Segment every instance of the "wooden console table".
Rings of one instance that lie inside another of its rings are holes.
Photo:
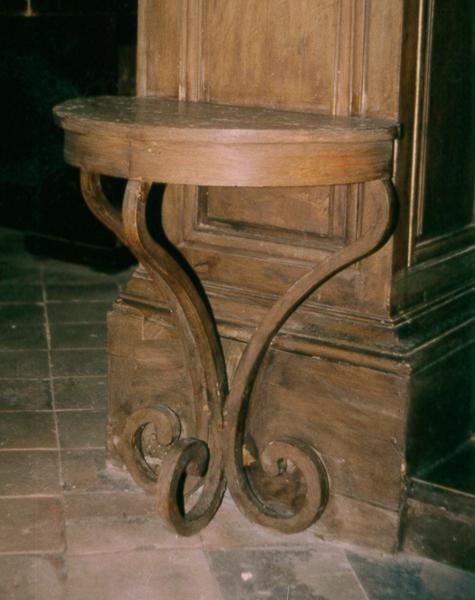
[[[270,442],[255,455],[246,447],[244,437],[251,393],[264,355],[286,320],[315,290],[340,271],[376,251],[389,239],[394,227],[394,194],[390,180],[396,125],[384,121],[165,100],[151,97],[139,98],[102,97],[69,101],[54,108],[55,117],[65,132],[65,155],[67,162],[80,168],[83,195],[91,211],[128,246],[166,296],[176,315],[183,344],[187,351],[194,391],[194,423],[190,428],[163,398],[154,405],[142,405],[139,398],[128,408],[123,429],[113,442],[132,475],[146,491],[157,494],[158,511],[179,534],[191,535],[206,525],[218,509],[226,483],[241,512],[260,524],[291,533],[307,528],[323,513],[331,490],[327,471],[314,441],[293,438],[290,425],[288,437],[268,435]],[[152,182],[214,186],[310,186],[359,183],[379,180],[374,227],[298,279],[267,313],[245,349],[228,391],[225,363],[215,323],[205,294],[195,274],[182,264],[167,242],[153,239],[147,226],[146,213],[147,198]],[[297,491],[285,510],[257,491],[249,474],[249,455],[267,477],[298,476]],[[128,180],[121,213],[108,202],[101,188],[101,174]],[[158,468],[148,459],[141,437],[148,423],[156,427],[157,439],[162,451]]]

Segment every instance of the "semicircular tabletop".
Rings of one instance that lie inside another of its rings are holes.
[[[351,117],[335,117],[327,115],[259,108],[176,101],[153,97],[113,97],[104,96],[68,101],[55,107],[54,114],[58,124],[66,131],[65,158],[70,164],[97,173],[124,178],[184,184],[230,186],[302,186],[352,183],[388,178],[391,172],[392,145],[398,130],[396,124],[382,120]]]

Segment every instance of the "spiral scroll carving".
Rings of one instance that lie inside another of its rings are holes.
[[[98,175],[82,171],[81,180],[83,194],[92,212],[126,244],[145,267],[155,284],[164,290],[174,312],[185,344],[194,357],[192,374],[194,401],[199,408],[194,437],[184,437],[178,416],[162,403],[140,408],[129,416],[118,448],[134,478],[147,490],[156,494],[158,511],[180,535],[191,535],[206,525],[218,509],[225,487],[225,475],[231,494],[242,512],[257,523],[289,533],[296,532],[306,528],[321,516],[329,499],[329,479],[322,457],[312,443],[289,436],[273,438],[256,455],[257,466],[267,477],[278,478],[288,472],[297,473],[305,491],[291,506],[291,510],[281,510],[258,492],[244,463],[245,434],[253,387],[263,360],[274,338],[290,316],[314,291],[339,272],[377,250],[386,242],[392,231],[394,203],[390,181],[374,182],[375,198],[375,224],[373,229],[314,268],[293,284],[269,311],[246,346],[234,376],[232,388],[228,394],[224,360],[215,324],[207,306],[189,276],[170,254],[152,238],[147,227],[145,209],[150,185],[142,181],[128,181],[121,214],[110,205],[102,191]],[[140,450],[140,435],[147,424],[152,424],[157,432],[157,439],[163,449],[159,470],[151,469]],[[194,482],[191,488],[197,498],[191,508],[187,506],[184,482],[187,477]]]

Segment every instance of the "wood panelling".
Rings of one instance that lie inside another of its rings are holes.
[[[177,208],[169,207],[166,218],[175,221],[174,231],[169,236],[175,241],[185,243],[191,248],[198,241],[202,252],[213,252],[216,246],[240,253],[243,249],[248,256],[251,252],[256,258],[262,253],[262,241],[266,242],[265,252],[271,257],[294,258],[306,261],[323,256],[322,252],[334,251],[347,241],[354,239],[358,225],[356,217],[357,213],[359,188],[355,186],[318,187],[271,189],[242,188],[238,191],[230,188],[215,188],[201,189],[198,194],[187,193],[187,200],[180,215]],[[170,227],[167,221],[166,230]]]
[[[361,501],[341,495],[333,494],[323,516],[317,523],[314,530],[317,536],[330,540],[344,540],[359,545],[382,550],[386,552],[394,552],[398,549],[399,517],[397,512],[389,510]]]
[[[474,549],[475,529],[475,515],[472,509],[468,514],[464,514],[458,506],[453,507],[441,505],[440,498],[435,498],[432,503],[424,502],[412,498],[408,502],[405,528],[404,551],[424,556],[431,559],[447,563],[469,571],[475,572],[475,554]]]
[[[431,467],[445,457],[471,436],[473,428],[473,406],[475,402],[475,380],[473,376],[473,366],[475,359],[475,343],[472,337],[472,342],[458,348],[417,372],[411,380],[411,406],[408,417],[407,446],[407,457],[409,474],[418,475],[424,473]]]
[[[372,114],[393,117],[397,116],[399,57],[393,50],[400,40],[403,10],[401,2],[383,3],[366,0],[242,0],[236,3],[213,0],[159,0],[140,0],[140,39],[145,40],[139,48],[139,92],[151,95],[169,95],[227,103],[276,106],[338,114]]]
[[[405,381],[393,375],[381,374],[375,375],[365,369],[281,352],[272,352],[266,361],[261,379],[257,384],[249,417],[249,432],[259,449],[271,440],[265,439],[266,431],[272,431],[278,436],[289,435],[298,439],[309,440],[320,452],[328,468],[334,491],[356,499],[370,501],[378,505],[397,510],[401,492],[400,466],[403,458],[405,408],[404,403]],[[349,378],[354,385],[349,389],[345,383]],[[372,387],[368,389],[367,382],[370,377]]]
[[[180,50],[180,23],[181,11],[176,9],[182,5],[182,0],[160,0],[159,11],[155,0],[139,0],[138,42],[137,65],[137,95],[152,95],[178,97]]]
[[[240,104],[306,108],[314,111],[331,112],[336,50],[336,38],[328,40],[328,32],[337,32],[338,3],[321,0],[299,0],[297,6],[293,0],[243,0],[239,2],[223,2],[219,0],[208,0],[207,5],[207,19],[204,33],[203,58],[205,73],[204,94],[206,99],[217,102],[234,102]],[[323,38],[328,41],[324,44],[320,43]]]
[[[378,1],[368,2],[368,22],[367,45],[362,49],[366,56],[366,97],[364,101],[364,114],[378,116],[397,117],[399,113],[400,51],[402,33],[403,5],[401,1],[382,2]]]
[[[470,345],[475,333],[475,319],[473,313],[475,301],[475,289],[445,296],[437,302],[427,302],[423,307],[417,305],[396,319],[383,319],[310,301],[290,318],[273,344],[273,348],[344,362],[406,377],[442,360]],[[219,330],[223,338],[248,341],[253,331],[277,298],[277,294],[245,293],[211,283],[204,283],[216,318]],[[139,268],[121,295],[130,303],[146,302],[142,310],[148,306],[148,314],[167,312],[165,296],[157,296],[149,277]]]
[[[121,462],[116,445],[119,441],[124,428],[127,417],[139,407],[152,405],[166,398],[166,404],[179,415],[185,434],[194,430],[192,426],[196,423],[195,404],[189,400],[192,395],[192,384],[182,344],[175,328],[166,321],[158,320],[154,312],[146,309],[123,310],[119,309],[110,314],[108,319],[109,337],[109,396],[111,400],[108,410],[108,451],[110,459],[117,464]]]
[[[466,244],[473,212],[470,160],[474,150],[470,142],[469,79],[459,74],[470,72],[470,20],[463,17],[471,11],[466,1],[455,4],[442,0],[420,0],[420,10],[416,3],[355,1],[313,2],[306,0],[227,3],[204,0],[198,2],[162,0],[159,8],[150,0],[143,0],[142,26],[155,33],[148,36],[147,61],[139,51],[139,65],[147,74],[139,91],[147,89],[147,93],[246,104],[280,105],[303,110],[323,110],[340,114],[365,114],[397,117],[401,105],[414,94],[420,115],[415,134],[421,136],[413,161],[418,192],[412,198],[412,217],[407,213],[406,194],[402,193],[401,223],[413,217],[413,234],[409,233],[409,262],[413,261],[414,249],[418,261],[443,254],[455,246],[454,229],[461,228],[458,247]],[[316,204],[328,199],[329,212],[336,206],[328,228],[323,225],[311,239],[321,247],[319,236],[324,236],[327,250],[338,248],[338,238],[356,229],[360,216],[351,204],[346,208],[347,192],[340,188],[314,191]],[[231,207],[234,197],[227,189],[212,189],[208,206],[222,204],[218,219],[205,215],[206,205],[194,218],[195,223],[212,223],[215,235],[221,225],[224,234],[233,231],[235,241],[239,231],[262,232],[261,223],[235,216]],[[411,159],[405,148],[411,141],[412,106],[404,115],[404,136],[398,170],[404,172]],[[394,249],[394,268],[400,268],[406,261],[407,227],[400,226]],[[266,235],[278,245],[280,239],[288,239],[287,232],[269,222]],[[264,193],[248,190],[242,203],[259,203]],[[300,231],[298,214],[294,225],[291,215],[285,215],[289,231]],[[403,24],[407,33],[402,64],[399,51]],[[450,154],[448,177],[439,162]],[[399,97],[400,67],[403,71],[403,96]],[[260,214],[279,212],[279,200],[276,196],[275,207]],[[272,207],[273,190],[265,194],[267,204]],[[417,39],[417,26],[420,34],[419,46],[411,46]],[[449,97],[454,107],[442,106]],[[418,237],[417,248],[413,247],[416,233]],[[414,67],[414,76],[406,77]]]
[[[468,0],[462,0],[455,3],[448,0],[430,0],[428,8],[428,44],[426,62],[427,89],[424,110],[425,129],[422,142],[424,146],[421,158],[424,162],[424,169],[421,174],[421,201],[419,205],[417,231],[419,239],[426,240],[469,225],[473,220],[474,150],[473,98],[471,92],[471,78],[475,67],[472,50],[473,20],[469,17],[473,4]]]
[[[221,188],[208,188],[207,194],[203,194],[202,203],[200,207],[200,228],[213,226],[243,234],[265,237],[271,237],[279,231],[279,238],[290,240],[298,244],[306,241],[307,237],[327,237],[331,235],[334,217],[333,199],[327,188],[281,188],[271,192],[265,189],[258,195],[252,188],[225,191]],[[289,228],[287,208],[292,205],[292,227]],[[233,221],[229,222],[228,216],[233,210]],[[270,206],[276,210],[269,210]]]
[[[161,55],[164,35],[170,42],[171,52],[180,52],[175,65],[177,80],[169,76],[168,57],[164,59],[163,68],[156,62],[148,68],[148,93],[225,103],[259,105],[338,114],[371,114],[394,117],[397,113],[397,96],[399,57],[393,51],[401,33],[402,6],[398,3],[372,3],[367,0],[337,0],[333,2],[309,0],[248,0],[236,3],[205,0],[198,2],[180,1],[175,4],[177,27],[173,24],[149,40],[149,44],[157,43],[157,51],[148,45],[148,56]],[[223,248],[238,254],[246,247],[246,259],[254,260],[250,253],[260,254],[260,243],[263,239],[276,258],[296,256],[304,260],[314,260],[316,248],[322,253],[332,251],[356,236],[362,222],[360,190],[345,186],[296,190],[291,193],[281,190],[249,190],[233,191],[218,187],[202,191],[199,203],[194,192],[185,191],[185,205],[193,204],[194,215],[182,220],[181,206],[170,207],[169,214],[174,226],[166,229],[173,242],[181,244],[181,250],[193,266],[223,259],[216,255]],[[359,285],[359,304],[367,297],[372,310],[383,312],[388,310],[387,289],[377,301]],[[346,286],[344,277],[338,276],[343,293],[334,298],[330,289],[324,290],[329,302],[341,304],[355,295],[355,288]],[[155,13],[163,13],[163,23],[169,23],[170,2],[165,2]],[[374,277],[384,276],[391,263],[384,260],[378,267]],[[368,289],[375,281],[370,268],[364,280]],[[139,64],[151,60],[139,54]],[[381,55],[388,59],[382,68]]]
[[[329,252],[338,248],[373,226],[373,192],[375,188],[371,183],[364,186],[347,186],[349,198],[345,205],[347,212],[344,235],[336,234],[337,229],[333,220],[333,235],[328,237],[309,235],[297,230],[293,235],[279,229],[267,227],[264,233],[261,225],[247,224],[244,228],[238,223],[223,219],[209,225],[206,213],[199,210],[198,198],[188,196],[184,203],[165,206],[167,232],[172,231],[171,239],[178,244],[185,257],[205,281],[247,291],[280,294],[305,270],[313,263],[323,259]],[[385,275],[391,264],[391,241],[377,255],[347,270],[334,278],[312,296],[314,300],[326,304],[368,311],[374,314],[385,314],[389,311],[390,283]],[[291,225],[293,213],[292,205],[288,203],[285,207],[284,217]],[[247,202],[256,202],[256,213],[260,211],[255,189],[250,199],[246,193]],[[335,195],[333,199],[334,214],[342,209]],[[364,189],[366,195],[363,203],[361,195]],[[261,211],[261,223],[266,217]],[[234,198],[237,193],[228,191]]]
[[[474,16],[474,4],[464,0],[456,3],[445,0],[422,0],[418,3],[406,2],[405,17],[406,42],[403,47],[401,101],[401,117],[404,122],[405,135],[400,145],[398,165],[398,187],[403,206],[403,219],[408,222],[408,228],[400,228],[398,261],[407,252],[407,261],[409,265],[435,259],[445,260],[445,255],[474,245],[473,212],[473,168],[475,152],[470,76],[474,69],[472,48],[473,44],[471,26]]]

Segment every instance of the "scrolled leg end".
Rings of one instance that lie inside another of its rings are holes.
[[[327,505],[329,497],[329,477],[323,460],[314,447],[300,440],[289,437],[283,437],[268,443],[262,452],[260,458],[263,471],[272,477],[282,477],[292,471],[297,473],[303,492],[293,499],[293,506],[292,510],[283,514],[276,511],[272,525],[276,529],[288,533],[295,533],[306,529],[321,517]]]

